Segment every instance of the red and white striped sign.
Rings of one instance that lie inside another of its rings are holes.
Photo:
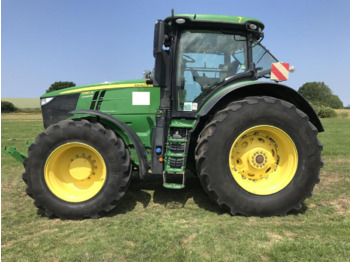
[[[272,63],[271,66],[271,74],[270,78],[271,80],[280,81],[284,81],[288,80],[289,74],[289,63],[283,63],[280,62],[276,63]]]

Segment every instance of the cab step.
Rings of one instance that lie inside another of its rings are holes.
[[[186,185],[174,183],[165,183],[162,185],[166,188],[171,189],[183,189],[185,186]]]
[[[172,189],[181,189],[185,188],[185,176],[184,172],[180,173],[168,173],[164,172],[163,175],[163,185],[165,188]],[[168,182],[167,179],[167,175],[171,175],[172,177],[171,181],[172,180],[179,175],[182,175],[182,179],[181,183]]]

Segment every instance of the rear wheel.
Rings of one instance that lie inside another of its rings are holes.
[[[25,162],[26,173],[22,176],[28,187],[27,192],[35,201],[36,206],[45,210],[46,215],[64,218],[80,219],[91,217],[95,218],[100,216],[114,208],[119,200],[125,193],[128,187],[130,179],[130,160],[129,153],[121,139],[116,136],[114,132],[97,123],[91,123],[86,120],[77,121],[65,120],[51,126],[40,135],[29,149],[29,155]]]
[[[311,196],[314,185],[319,182],[319,171],[323,164],[321,158],[322,145],[317,138],[317,130],[308,120],[307,116],[288,102],[269,97],[253,97],[232,103],[217,113],[209,124],[204,128],[199,137],[196,149],[196,161],[197,171],[204,189],[215,202],[229,210],[231,214],[237,214],[262,216],[285,215],[288,211],[301,208],[301,204],[306,198]]]

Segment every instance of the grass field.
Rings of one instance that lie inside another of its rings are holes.
[[[26,108],[40,108],[40,99],[38,98],[1,98],[2,101],[7,101],[13,103],[16,107],[21,109]]]
[[[33,200],[25,194],[25,185],[21,178],[23,168],[21,164],[9,156],[2,154],[1,159],[2,164],[1,168],[2,254],[2,261],[350,261],[350,135],[350,118],[322,119],[326,132],[318,135],[324,146],[323,157],[325,165],[321,172],[321,182],[316,187],[312,198],[306,200],[302,212],[290,214],[284,217],[257,218],[253,217],[231,216],[210,202],[200,186],[196,177],[189,177],[186,189],[178,191],[168,190],[162,187],[162,180],[160,176],[150,177],[142,182],[135,177],[127,194],[114,211],[101,219],[77,221],[64,221],[57,219],[49,219],[34,207]],[[26,153],[25,140],[33,140],[43,128],[40,115],[16,114],[2,114],[1,145],[15,145]]]

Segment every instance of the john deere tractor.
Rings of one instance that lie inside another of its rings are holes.
[[[34,199],[34,204],[45,211],[46,215],[69,219],[97,218],[113,209],[128,190],[132,171],[137,171],[141,179],[154,174],[163,175],[163,186],[170,189],[185,188],[187,169],[196,173],[204,190],[213,201],[233,215],[262,216],[284,215],[293,210],[299,210],[304,200],[311,196],[315,184],[319,182],[319,171],[323,164],[321,157],[322,146],[317,137],[318,132],[324,131],[322,125],[309,103],[294,90],[277,82],[288,73],[288,65],[279,62],[262,44],[264,24],[257,19],[235,16],[188,14],[173,14],[163,20],[158,20],[155,25],[153,54],[155,59],[154,71],[145,73],[145,79],[101,83],[68,88],[45,94],[40,98],[45,129],[29,147],[27,155],[12,148],[5,150],[24,163],[25,171],[23,179],[27,185],[27,194]],[[278,69],[276,73],[271,71],[274,67]],[[275,80],[262,79],[271,77]],[[176,179],[170,181],[169,176]]]

